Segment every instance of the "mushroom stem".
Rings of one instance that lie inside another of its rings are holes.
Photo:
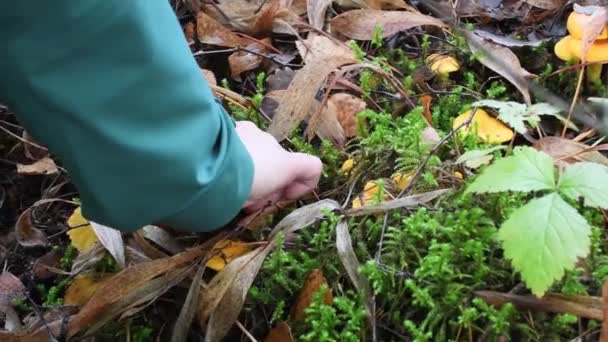
[[[587,65],[587,69],[586,73],[588,78],[588,81],[593,82],[599,80],[602,72],[602,64],[597,63],[599,64],[593,64]]]

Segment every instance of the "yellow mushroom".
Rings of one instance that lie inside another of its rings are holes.
[[[570,34],[574,39],[581,40],[583,37],[584,28],[590,24],[591,15],[589,15],[572,11],[568,17],[567,22],[567,29]],[[597,38],[598,39],[608,39],[608,28],[605,27]]]
[[[554,51],[557,57],[564,61],[573,62],[580,62],[583,58],[583,45],[582,36],[586,22],[590,16],[579,13],[573,12],[568,16],[567,27],[570,34],[563,38],[554,46]],[[608,29],[606,26],[598,37],[591,45],[588,50],[585,60],[590,63],[608,61]],[[599,79],[602,71],[602,63],[588,65],[586,73],[589,81],[594,81]]]
[[[404,190],[409,184],[410,183],[412,178],[413,178],[414,172],[410,172],[408,173],[396,173],[396,174],[392,176],[392,180],[397,186],[400,190]]]
[[[353,168],[355,163],[353,159],[348,159],[342,164],[341,168],[341,172],[345,174],[349,173]]]
[[[450,56],[438,54],[432,54],[426,58],[426,62],[432,72],[438,75],[442,79],[447,79],[450,73],[459,70],[460,66],[457,60]]]
[[[491,116],[485,111],[478,107],[470,124],[460,129],[461,134],[468,134],[471,128],[475,126],[477,135],[483,141],[487,143],[501,143],[510,141],[514,135],[513,130],[512,130],[502,122]],[[473,109],[464,112],[454,119],[453,124],[453,129],[455,129],[467,121],[471,114]]]

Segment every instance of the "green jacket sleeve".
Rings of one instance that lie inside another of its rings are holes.
[[[79,191],[84,217],[123,231],[133,231],[147,224],[167,224],[180,230],[207,231],[219,228],[236,216],[249,194],[253,175],[253,166],[250,156],[233,129],[235,124],[215,99],[191,54],[177,20],[167,0],[39,0],[22,2],[3,2],[0,7],[0,101],[12,108],[18,119],[35,138],[45,145],[66,168]]]

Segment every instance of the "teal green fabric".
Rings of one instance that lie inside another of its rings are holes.
[[[20,123],[65,166],[79,191],[84,217],[126,232],[136,230],[147,224],[166,224],[185,231],[209,231],[222,227],[237,215],[250,192],[253,175],[252,159],[234,131],[234,123],[214,97],[191,54],[178,22],[167,0],[32,0],[30,1],[0,1],[0,102],[6,104],[15,112]]]

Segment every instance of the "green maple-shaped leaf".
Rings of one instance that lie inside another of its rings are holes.
[[[591,228],[585,219],[556,193],[552,193],[540,198],[532,200],[522,207],[514,211],[507,221],[505,221],[499,231],[499,238],[502,242],[506,258],[510,259],[514,268],[521,273],[523,280],[535,295],[542,296],[552,283],[562,277],[565,271],[573,268],[578,257],[585,257],[589,251]]]
[[[561,193],[575,200],[582,196],[585,201],[585,205],[596,208],[599,207],[604,209],[608,209],[608,167],[596,163],[588,162],[580,162],[566,166],[564,173],[560,177],[558,184],[558,188]]]
[[[476,193],[491,192],[514,191],[533,191],[555,189],[555,175],[552,157],[544,153],[536,150],[530,147],[518,147],[514,149],[514,155],[500,159],[485,169],[475,180],[466,191],[468,193],[472,192]]]

